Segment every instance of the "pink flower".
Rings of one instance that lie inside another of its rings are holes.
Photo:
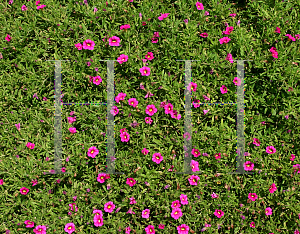
[[[74,134],[75,133],[77,132],[75,127],[70,127],[72,128],[69,128],[70,133]]]
[[[26,195],[29,191],[29,189],[25,187],[22,187],[20,190],[20,192],[22,195]]]
[[[148,151],[145,147],[142,151],[143,154],[146,155],[149,153],[149,149]]]
[[[204,10],[203,4],[199,2],[196,2],[196,6],[198,10]]]
[[[148,209],[146,209],[142,211],[142,218],[144,218],[148,219],[150,214],[150,210]]]
[[[159,37],[159,32],[154,32],[154,37]]]
[[[222,94],[227,93],[227,87],[225,85],[221,85],[223,86],[220,88],[220,90]]]
[[[233,26],[229,26],[231,27],[227,27],[225,31],[222,32],[222,34],[230,35],[230,34],[233,30],[234,29]]]
[[[109,45],[112,46],[120,46],[120,38],[116,36],[112,36],[114,37],[109,38]]]
[[[150,124],[154,121],[150,118],[152,117],[146,117],[145,120],[146,123]]]
[[[115,206],[112,201],[107,202],[104,206],[104,211],[110,213],[112,213],[115,207]]]
[[[221,157],[221,153],[217,153],[214,155],[216,159],[220,159]]]
[[[66,233],[70,234],[75,231],[75,227],[74,223],[67,223],[65,226],[64,230],[66,231],[64,232],[68,232]]]
[[[75,43],[75,47],[79,50],[82,50],[83,47],[81,43],[77,43],[76,45]]]
[[[156,105],[151,104],[153,105],[149,105],[147,106],[145,111],[147,115],[148,114],[149,116],[153,116],[157,111],[156,107],[154,106]]]
[[[130,136],[126,131],[125,133],[121,134],[123,133],[120,134],[121,140],[123,142],[128,142],[130,140]]]
[[[46,226],[42,225],[38,225],[38,227],[37,225],[33,231],[34,233],[39,234],[46,234]]]
[[[30,149],[34,149],[35,145],[36,144],[32,143],[28,142],[26,145],[26,147],[28,147]]]
[[[8,33],[7,36],[6,35],[5,40],[7,40],[9,42],[11,39],[11,37]]]
[[[131,106],[136,107],[138,104],[138,102],[136,98],[131,98],[128,100],[128,104]]]
[[[177,228],[178,234],[188,234],[189,230],[189,226],[185,224],[181,224],[183,225],[177,226]]]
[[[188,180],[189,180],[190,185],[199,185],[197,184],[198,180],[200,180],[199,176],[193,175],[191,175]]]
[[[103,218],[99,215],[95,215],[93,219],[94,223],[95,226],[98,227],[102,226],[103,224]]]
[[[274,193],[277,189],[276,185],[275,184],[274,182],[269,188],[269,192],[272,193]]]
[[[234,14],[228,14],[232,17],[235,17],[236,15],[236,13],[232,13]]]
[[[34,226],[34,222],[29,220],[27,220],[23,223],[26,225],[26,228],[33,228]]]
[[[96,147],[93,146],[88,149],[88,153],[87,153],[89,157],[95,158],[96,155],[98,155],[99,151]]]
[[[70,124],[71,124],[76,121],[76,116],[74,117],[67,117],[69,125]]]
[[[181,207],[181,205],[179,201],[180,200],[175,200],[177,201],[173,201],[171,205],[171,207],[172,209]]]
[[[197,88],[197,84],[192,82],[191,82],[187,88],[191,93],[191,90],[195,92],[196,92]]]
[[[99,173],[101,174],[98,174],[97,181],[101,183],[104,183],[107,178],[108,180],[107,174],[103,173]]]
[[[229,53],[228,52],[226,59],[224,59],[230,61],[230,63],[233,63],[234,62],[233,59],[232,55]]]
[[[152,52],[148,52],[146,56],[145,54],[145,58],[149,60],[155,59],[154,58],[153,53]]]
[[[95,209],[94,211],[93,209],[93,214],[98,215],[101,217],[103,217],[103,214],[101,210],[99,210]]]
[[[165,14],[160,14],[162,15],[157,18],[160,20],[160,21],[166,18],[167,18],[170,13],[163,13]]]
[[[72,110],[70,113],[71,116],[75,114],[74,110],[73,112]]]
[[[78,210],[78,206],[77,208],[76,203],[71,203],[70,205],[69,203],[69,208],[70,206],[69,210],[77,212]]]
[[[149,67],[143,66],[145,67],[140,68],[139,70],[142,76],[149,76],[150,75],[150,71],[151,71]]]
[[[164,106],[165,112],[165,114],[171,114],[173,110],[173,105],[170,103],[169,103]]]
[[[21,8],[23,12],[24,11],[28,10],[26,6],[24,4]]]
[[[285,118],[288,119],[289,117],[289,115],[286,115]]]
[[[118,57],[117,61],[119,62],[119,64],[125,63],[123,62],[127,62],[128,58],[128,56],[124,54],[122,54]]]
[[[254,163],[253,163],[250,161],[246,161],[244,164],[244,169],[247,171],[252,171],[254,168]]]
[[[200,36],[204,38],[208,37],[208,35],[205,31],[204,33],[201,33]]]
[[[183,215],[181,209],[179,208],[174,208],[171,213],[171,217],[172,217],[177,220],[177,218],[178,220],[180,216],[181,217]]]
[[[290,160],[293,161],[294,161],[295,157],[295,155],[291,154]]]
[[[272,215],[272,209],[269,207],[267,207],[265,211],[266,215]]]
[[[257,146],[260,146],[260,140],[259,142],[258,138],[254,138],[253,140],[253,144]]]
[[[272,154],[276,153],[276,151],[275,147],[271,146],[267,146],[269,147],[266,147],[266,151],[268,154]]]
[[[132,187],[136,184],[136,180],[132,178],[127,178],[126,184],[127,184],[131,187]]]
[[[89,39],[88,39],[84,41],[83,44],[83,49],[89,50],[93,50],[95,45],[94,41],[93,41]]]
[[[193,160],[191,160],[190,166],[192,167],[192,171],[194,172],[199,171],[199,163],[197,161]]]
[[[293,40],[291,41],[296,41],[296,39],[289,34],[284,35],[287,36],[288,36],[288,40],[290,41]]]
[[[161,224],[159,224],[158,228],[160,229],[164,229],[165,225]]]
[[[153,44],[154,43],[158,43],[158,38],[151,38]]]
[[[110,112],[113,116],[117,115],[119,112],[119,108],[118,110],[117,106],[113,106]]]
[[[182,205],[186,205],[190,202],[188,202],[188,198],[187,195],[181,194],[180,196],[180,200]]]
[[[95,76],[97,77],[93,77],[93,83],[97,85],[98,85],[102,82],[102,78],[99,76]]]
[[[15,125],[18,131],[20,131],[20,123],[16,124]]]
[[[135,197],[128,198],[130,199],[130,204],[136,204],[137,203],[135,199],[133,198]]]
[[[235,77],[233,81],[233,82],[236,86],[240,86],[241,84],[241,79],[237,77]]]
[[[191,152],[195,157],[197,157],[202,154],[200,152],[198,149],[193,148]]]
[[[126,226],[125,233],[126,234],[130,234],[131,229],[130,229],[129,225],[127,228]]]
[[[207,16],[209,15],[209,12],[207,11],[206,10],[204,15]]]
[[[0,179],[0,185],[3,185],[3,179]]]
[[[126,29],[125,30],[125,31],[131,27],[129,26],[131,25],[128,24],[120,26],[120,30]]]
[[[280,28],[278,27],[277,26],[275,32],[280,34]]]
[[[226,43],[227,44],[231,39],[227,37],[222,37],[224,38],[219,39],[220,44]]]
[[[66,171],[66,168],[64,167],[62,167],[61,171],[64,172]]]
[[[213,199],[216,198],[218,198],[220,196],[218,195],[217,194],[213,192],[211,195]]]
[[[294,232],[294,234],[300,234],[300,232],[297,228]]]
[[[253,201],[254,201],[259,197],[255,194],[257,193],[249,193],[248,198]]]
[[[250,223],[250,227],[255,228],[255,224],[256,223],[252,222]]]
[[[221,210],[216,209],[214,213],[214,215],[218,217],[218,218],[222,218],[220,217],[224,216],[224,212]]]
[[[162,157],[161,153],[154,153],[152,159],[152,161],[158,164],[162,163],[160,162],[163,161],[163,155]]]
[[[205,116],[209,110],[203,110],[204,114]]]
[[[181,117],[181,116],[176,110],[172,110],[171,114],[170,112],[171,117],[175,119],[175,118],[179,120]]]
[[[115,101],[118,103],[121,101],[119,100],[123,101],[127,95],[126,94],[121,92],[122,93],[120,93],[116,96]]]
[[[153,225],[149,225],[145,228],[146,234],[155,234],[155,230]]]

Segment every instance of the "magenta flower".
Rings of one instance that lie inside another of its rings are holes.
[[[225,31],[222,32],[222,34],[230,35],[230,34],[233,30],[234,29],[232,25],[231,27],[227,27]]]
[[[20,123],[16,124],[15,125],[18,131],[20,131]]]
[[[250,227],[255,228],[255,224],[256,223],[252,222],[250,223]]]
[[[76,116],[74,117],[67,117],[69,125],[70,124],[71,124],[76,121]]]
[[[222,218],[220,217],[224,216],[224,212],[221,210],[216,209],[214,213],[214,215],[218,217],[218,218]]]
[[[173,105],[171,103],[169,103],[165,105],[164,104],[165,114],[171,114],[173,110]]]
[[[135,199],[133,198],[135,197],[128,198],[130,199],[130,204],[136,204],[137,203]]]
[[[206,110],[203,110],[204,114],[205,116],[209,110],[210,109]]]
[[[112,213],[115,207],[115,206],[112,201],[107,202],[104,206],[104,211],[110,213]]]
[[[130,234],[131,229],[130,229],[129,225],[127,228],[126,226],[125,233],[126,234]]]
[[[185,224],[181,224],[183,225],[177,226],[177,228],[178,234],[188,234],[189,232],[189,226]]]
[[[89,39],[88,39],[84,41],[83,44],[83,49],[89,50],[93,50],[95,45],[95,42]]]
[[[230,61],[230,63],[233,63],[234,62],[233,59],[232,55],[229,53],[228,53],[226,58],[224,59]]]
[[[209,12],[207,11],[206,10],[204,15],[207,16],[209,15]]]
[[[199,171],[199,163],[197,161],[193,160],[191,160],[190,166],[192,167],[192,171],[194,172]]]
[[[192,82],[191,82],[187,88],[190,92],[192,91],[196,92],[197,88],[197,84]]]
[[[208,37],[208,35],[205,31],[204,33],[201,33],[200,36],[204,38]]]
[[[285,118],[288,119],[289,117],[289,115],[286,115]]]
[[[26,145],[26,147],[28,147],[30,149],[34,149],[35,145],[36,144],[32,143],[28,142]]]
[[[254,168],[254,163],[253,163],[250,161],[246,161],[244,164],[244,169],[247,171],[252,171]]]
[[[94,223],[95,226],[98,227],[102,226],[103,224],[103,218],[99,215],[95,215],[93,219]]]
[[[155,234],[155,230],[153,225],[149,225],[145,228],[146,234]]]
[[[249,193],[248,198],[253,201],[255,201],[258,197],[256,193]]]
[[[142,218],[144,218],[148,219],[150,214],[150,210],[148,209],[146,209],[142,211]]]
[[[171,213],[171,217],[172,217],[177,220],[178,219],[183,215],[181,209],[179,208],[174,208]]]
[[[128,61],[128,56],[124,54],[121,54],[117,59],[117,60],[119,63],[120,64],[121,64]]]
[[[236,15],[236,13],[232,13],[234,14],[228,14],[232,17],[235,17]]]
[[[120,135],[122,143],[123,142],[128,142],[130,140],[130,136],[126,131],[125,133],[121,133]]]
[[[69,234],[73,233],[75,231],[75,227],[74,223],[67,223],[65,226],[64,231],[65,229],[65,233],[66,232]]]
[[[275,147],[271,146],[267,146],[269,147],[266,147],[266,151],[268,154],[272,154],[276,153],[276,151]]]
[[[267,207],[265,211],[266,215],[272,215],[272,209],[269,207]]]
[[[172,209],[181,207],[181,205],[179,201],[180,200],[175,200],[177,201],[173,201],[171,205],[171,207]]]
[[[142,151],[143,154],[146,155],[149,153],[149,149],[148,151],[145,147]]]
[[[156,107],[154,106],[156,105],[151,104],[153,105],[149,105],[147,106],[145,111],[147,115],[148,114],[149,116],[153,116],[157,111]]]
[[[165,14],[160,14],[162,15],[157,18],[161,21],[166,18],[167,18],[170,13],[163,13]]]
[[[0,185],[3,185],[4,181],[3,183],[3,179],[0,179]]]
[[[99,210],[95,209],[94,211],[93,209],[93,214],[98,215],[101,217],[103,217],[103,214],[101,210]]]
[[[278,27],[277,26],[275,32],[280,34],[280,28]]]
[[[233,82],[236,86],[240,86],[241,84],[241,79],[237,77],[235,77],[233,81]]]
[[[152,159],[152,161],[158,164],[162,163],[160,162],[163,161],[163,155],[162,157],[161,153],[154,153]]]
[[[292,161],[294,161],[295,157],[295,155],[293,154],[291,154],[290,159]]]
[[[75,114],[74,110],[73,112],[72,110],[70,113],[71,116]]]
[[[257,146],[260,146],[260,142],[258,138],[254,138],[253,140],[253,144]]]
[[[190,202],[188,202],[188,198],[187,195],[181,194],[180,197],[180,201],[182,205],[186,205]]]
[[[297,40],[289,34],[284,35],[287,36],[289,41],[292,41],[290,40],[295,41]]]
[[[159,37],[159,32],[154,32],[154,37]]]
[[[136,98],[131,98],[128,100],[128,104],[131,106],[136,107],[138,104],[138,102]]]
[[[46,226],[42,225],[39,225],[34,228],[36,229],[33,229],[33,232],[37,234],[46,234],[46,228],[47,230]]]
[[[120,30],[126,29],[125,30],[125,31],[131,27],[129,26],[131,25],[128,24],[120,26]]]
[[[126,94],[121,92],[122,93],[120,93],[115,97],[115,101],[118,103],[121,101],[123,101],[127,95]]]
[[[272,193],[274,193],[277,189],[276,185],[275,184],[274,182],[269,188],[269,192]]]
[[[164,229],[165,225],[163,224],[159,224],[158,228],[160,229]]]
[[[153,44],[154,43],[158,43],[158,38],[151,38]]]
[[[126,184],[127,184],[131,187],[132,187],[136,184],[136,180],[132,178],[127,178]]]
[[[34,222],[29,220],[27,220],[23,223],[26,225],[26,228],[33,228],[34,226]]]
[[[227,37],[222,37],[224,38],[219,39],[220,44],[226,43],[227,44],[231,39]]]
[[[20,190],[20,192],[22,195],[26,195],[29,191],[29,189],[25,187],[22,187]]]
[[[190,185],[199,185],[197,184],[198,180],[200,180],[199,176],[193,175],[192,175],[188,178]]]
[[[72,128],[69,128],[70,133],[74,134],[75,133],[77,132],[75,127],[70,127]]]
[[[216,198],[218,198],[220,196],[218,195],[217,194],[213,192],[211,195],[213,199]]]
[[[38,184],[38,183],[37,179],[30,181],[34,184],[31,185],[34,186]]]
[[[150,124],[154,121],[150,118],[152,117],[146,117],[145,120],[146,123]]]
[[[150,74],[151,69],[148,67],[145,66],[139,69],[139,70],[142,76],[149,76]]]
[[[73,203],[69,204],[69,210],[77,212],[78,210],[78,206],[77,208],[76,203]]]
[[[103,173],[99,173],[101,174],[98,174],[97,181],[101,183],[104,183],[107,178],[107,174]]]
[[[28,10],[26,6],[24,4],[21,8],[22,11],[24,11]]]
[[[222,94],[227,93],[227,87],[225,85],[221,85],[223,86],[220,88],[220,90]]]
[[[204,10],[203,4],[199,2],[196,2],[196,6],[198,10]]]
[[[81,43],[77,43],[76,45],[75,43],[75,47],[79,50],[82,50],[83,47]]]
[[[216,159],[220,159],[221,157],[221,153],[217,153],[214,155]]]
[[[146,56],[145,54],[145,58],[149,60],[155,59],[154,58],[153,53],[152,52],[148,52]]]
[[[113,116],[117,115],[119,112],[119,108],[118,110],[117,106],[113,106],[110,112]]]
[[[6,35],[5,40],[7,40],[9,42],[11,39],[11,37],[8,33],[7,36]]]
[[[102,82],[102,78],[99,76],[95,76],[97,77],[93,77],[93,83],[97,85],[98,85]]]
[[[114,37],[109,38],[109,45],[112,46],[120,46],[120,38],[116,36],[112,36]]]
[[[95,147],[93,146],[88,149],[88,153],[87,153],[89,157],[95,158],[96,156],[97,154],[98,156],[99,150]]]
[[[197,157],[202,154],[200,152],[198,149],[193,148],[191,152],[195,157]]]
[[[177,119],[179,120],[181,117],[181,116],[176,110],[172,110],[172,112],[170,114],[172,118]]]

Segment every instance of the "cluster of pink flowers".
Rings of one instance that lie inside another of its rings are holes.
[[[97,181],[100,183],[104,183],[105,181],[106,180],[110,178],[110,175],[109,174],[101,173],[99,175],[98,173]]]

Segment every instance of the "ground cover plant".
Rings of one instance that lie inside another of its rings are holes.
[[[300,233],[300,178],[299,144],[300,136],[299,46],[300,40],[299,3],[292,1],[247,1],[243,4],[232,1],[139,1],[133,0],[111,1],[15,1],[1,2],[0,55],[1,76],[0,83],[0,137],[0,229],[1,233],[160,233]],[[110,113],[114,115],[115,127],[115,170],[124,174],[106,174],[107,158],[107,105],[83,105],[94,102],[107,103],[107,62],[98,60],[114,60],[115,102]],[[54,148],[54,74],[55,62],[45,60],[62,60],[61,98],[63,103],[83,103],[62,106],[62,149],[61,174],[45,173],[53,170],[55,157]],[[175,174],[184,170],[185,115],[185,62],[175,60],[201,60],[191,62],[192,79],[189,86],[192,99],[192,149],[191,174]],[[237,147],[236,105],[237,87],[244,84],[244,135],[245,139],[244,170],[253,174],[228,174],[236,171]],[[244,62],[244,80],[239,79],[236,60],[252,60]],[[224,103],[229,105],[215,105],[211,103]]]

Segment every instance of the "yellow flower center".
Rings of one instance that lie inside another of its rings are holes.
[[[91,46],[91,44],[89,43],[86,44],[89,46]]]
[[[24,194],[26,191],[27,190],[23,190]]]
[[[112,42],[116,42],[116,40],[112,40]]]
[[[153,109],[149,109],[149,110],[151,113]]]
[[[181,230],[185,230],[184,226],[183,228],[182,226]]]
[[[146,215],[147,214],[147,210],[144,214]]]
[[[102,176],[99,178],[104,179],[104,177]]]
[[[220,212],[217,213],[222,214]]]
[[[130,103],[133,104],[133,102]]]
[[[124,61],[126,59],[123,58],[122,60]]]
[[[147,72],[145,69],[144,73],[146,74]]]
[[[69,229],[73,228],[69,226],[68,229]]]
[[[176,210],[175,214],[179,213],[177,212]]]
[[[111,205],[109,205],[108,208],[111,208]]]
[[[159,159],[159,156],[157,156],[156,159]]]
[[[92,150],[91,153],[94,153],[94,150]]]
[[[194,180],[193,178],[193,182],[196,182],[195,178]]]

